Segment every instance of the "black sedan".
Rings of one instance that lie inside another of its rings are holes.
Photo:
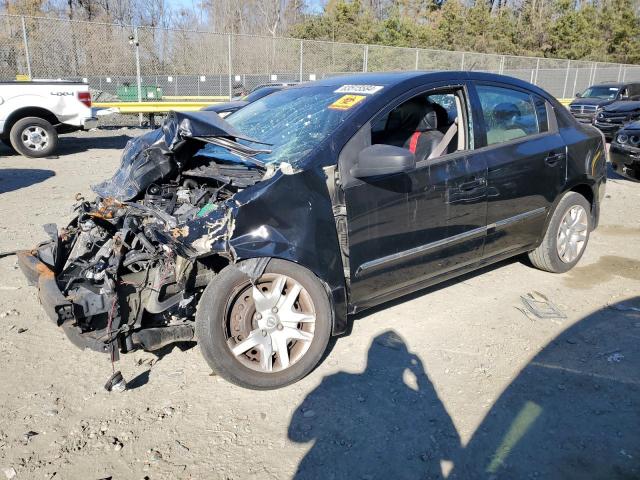
[[[281,90],[287,86],[286,84],[281,84],[277,85],[273,85],[259,86],[250,93],[236,100],[212,105],[200,109],[203,111],[212,111],[217,113],[223,118],[253,102],[273,93]]]
[[[629,124],[620,129],[614,137],[610,147],[610,156],[612,165],[615,171],[621,175],[633,180],[640,181],[640,120]]]
[[[619,101],[603,107],[598,110],[593,123],[605,136],[608,140],[612,140],[620,128],[629,123],[640,118],[640,101]]]
[[[605,138],[591,126],[579,124],[553,96],[533,85],[513,78],[477,72],[401,72],[337,77],[282,90],[249,104],[225,120],[212,112],[172,113],[162,127],[128,143],[120,167],[111,179],[93,187],[98,198],[76,205],[77,217],[59,232],[47,227],[51,240],[19,255],[19,263],[28,280],[37,285],[44,311],[78,344],[113,354],[157,349],[171,342],[197,339],[207,363],[222,377],[246,388],[271,389],[291,384],[311,372],[323,356],[331,336],[347,333],[350,315],[508,257],[527,253],[534,267],[550,272],[566,272],[576,265],[585,251],[591,231],[597,227],[606,178]]]

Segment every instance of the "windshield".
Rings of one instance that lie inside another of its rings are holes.
[[[619,87],[599,86],[593,86],[586,89],[581,95],[582,98],[590,98],[611,99],[615,98],[619,91]]]
[[[245,136],[269,144],[269,146],[255,144],[240,139],[239,142],[258,149],[265,148],[272,152],[255,157],[262,162],[279,164],[285,162],[296,165],[313,149],[331,134],[347,117],[351,113],[365,103],[367,96],[334,92],[336,87],[316,86],[283,90],[264,97],[246,106],[225,119],[229,123]],[[220,147],[208,145],[201,154],[220,157]]]

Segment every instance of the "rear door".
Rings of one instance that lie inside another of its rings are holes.
[[[567,154],[565,142],[559,134],[552,106],[537,94],[505,84],[484,82],[475,82],[475,89],[473,93],[475,104],[480,111],[482,146],[479,151],[487,165],[488,196],[487,201],[487,238],[485,242],[483,257],[507,256],[511,252],[535,245],[540,240],[549,209],[565,184]]]

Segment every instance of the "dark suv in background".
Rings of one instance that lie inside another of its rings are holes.
[[[582,123],[592,123],[596,115],[598,109],[618,101],[636,100],[640,100],[640,82],[629,82],[625,83],[606,83],[596,84],[589,87],[581,93],[576,93],[576,99],[570,103],[569,108],[573,116]]]

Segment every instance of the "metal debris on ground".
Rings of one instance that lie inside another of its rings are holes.
[[[124,391],[126,389],[127,385],[120,371],[116,371],[108,380],[106,384],[105,383],[105,388],[107,391],[120,392]]]
[[[520,297],[524,307],[515,307],[531,320],[544,319],[566,319],[567,317],[561,310],[542,293],[534,291]]]

